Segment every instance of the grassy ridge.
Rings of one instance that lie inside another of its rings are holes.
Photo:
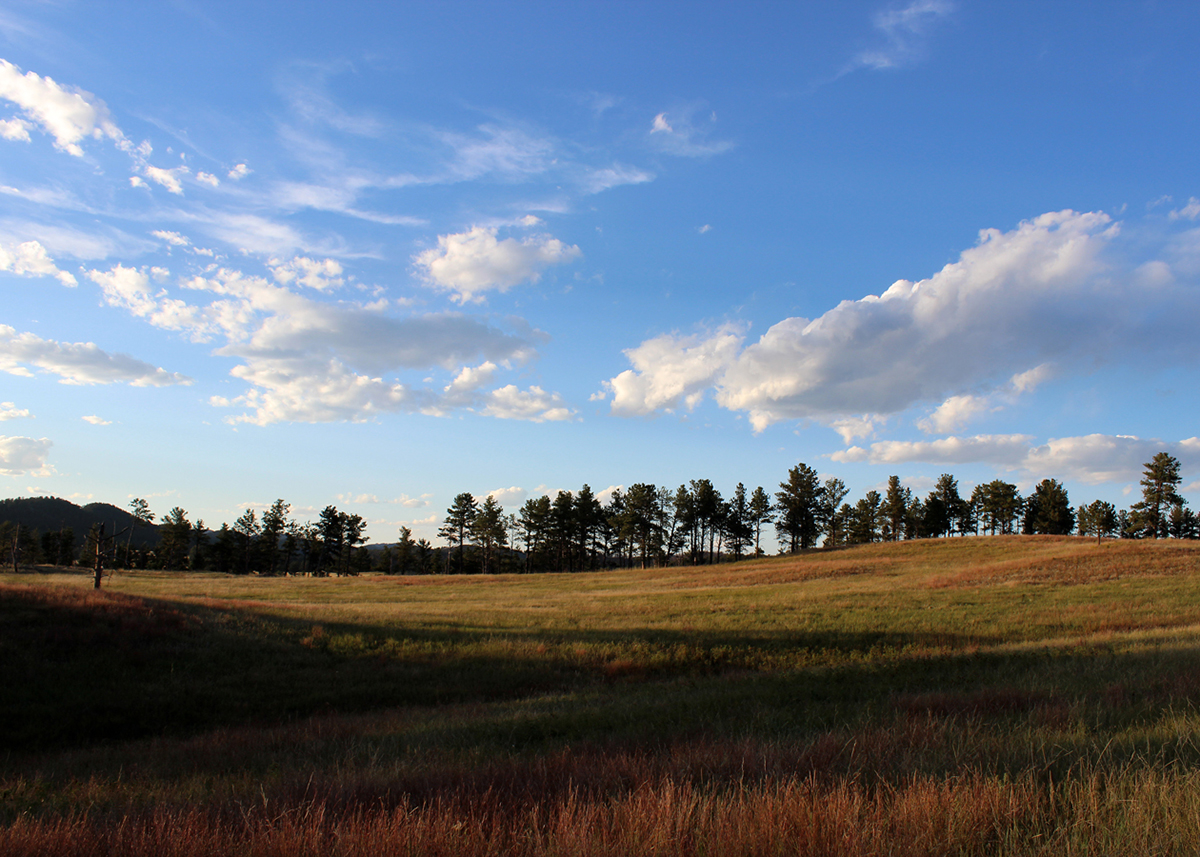
[[[0,784],[1,841],[13,853],[127,853],[172,845],[180,853],[371,853],[370,841],[403,853],[619,853],[632,842],[659,842],[645,853],[1066,853],[1116,853],[1150,846],[1161,853],[1194,853],[1199,843],[1195,769],[1200,763],[1200,551],[1189,545],[1010,537],[905,543],[707,568],[538,576],[263,580],[163,573],[118,575],[97,595],[78,574],[0,576],[0,687],[0,712],[10,753]]]

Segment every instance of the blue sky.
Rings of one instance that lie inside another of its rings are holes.
[[[1144,460],[1165,449],[1184,462],[1185,493],[1200,488],[1195,398],[1200,289],[1199,6],[1182,3],[916,3],[360,3],[341,8],[299,3],[6,3],[0,13],[0,494],[118,502],[145,496],[160,515],[176,504],[213,526],[283,497],[302,521],[329,504],[364,515],[373,541],[393,540],[400,524],[430,538],[455,493],[494,494],[512,510],[537,493],[708,478],[727,495],[739,481],[773,489],[797,461],[846,480],[855,498],[895,474],[920,494],[948,471],[964,486],[1001,477],[1027,488],[1046,476],[1065,481],[1075,503],[1101,498],[1128,505]]]

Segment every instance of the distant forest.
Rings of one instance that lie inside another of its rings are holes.
[[[1141,500],[1122,510],[1103,500],[1073,507],[1062,483],[1046,478],[1023,498],[1015,485],[998,479],[975,487],[968,498],[960,495],[956,478],[945,473],[923,499],[892,475],[883,494],[872,489],[851,505],[844,482],[836,477],[821,481],[816,471],[802,462],[791,469],[775,493],[738,484],[727,499],[705,478],[672,489],[642,482],[614,492],[603,504],[589,487],[528,499],[516,514],[506,514],[495,498],[457,494],[437,533],[446,545],[436,546],[401,526],[396,542],[367,548],[364,518],[327,506],[316,522],[299,522],[290,517],[290,505],[281,499],[260,515],[252,509],[214,531],[176,505],[159,520],[144,499],[134,499],[126,510],[99,502],[82,507],[55,497],[0,500],[0,545],[11,569],[38,564],[100,568],[203,570],[238,574],[326,576],[381,572],[390,574],[564,572],[631,567],[709,564],[763,556],[762,536],[772,526],[781,554],[882,541],[987,534],[1073,534],[1096,537],[1196,539],[1200,534],[1197,518],[1177,491],[1182,481],[1179,461],[1163,451],[1144,464]]]

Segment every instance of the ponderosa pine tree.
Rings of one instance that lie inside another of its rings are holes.
[[[471,524],[470,528],[473,539],[482,549],[482,573],[487,574],[493,571],[492,565],[495,549],[507,545],[507,536],[503,508],[492,495],[488,495],[480,507]]]
[[[1158,452],[1144,467],[1143,477],[1140,482],[1144,499],[1130,507],[1130,529],[1143,537],[1157,538],[1166,534],[1166,511],[1173,505],[1184,505],[1187,501],[1178,494],[1176,490],[1182,481],[1180,474],[1180,461],[1165,452]]]
[[[789,470],[787,481],[780,483],[780,491],[776,493],[776,507],[778,514],[775,525],[781,544],[785,544],[790,554],[813,547],[821,534],[820,518],[824,496],[824,489],[815,470],[805,464],[801,463]]]
[[[880,510],[883,520],[882,537],[884,541],[899,541],[903,536],[907,514],[912,501],[911,490],[902,486],[898,476],[894,475],[888,477],[887,490]]]
[[[1034,491],[1025,501],[1023,524],[1024,534],[1068,535],[1073,531],[1075,526],[1075,514],[1070,505],[1067,489],[1055,479],[1045,479],[1036,486]]]
[[[447,510],[447,516],[437,534],[446,540],[451,547],[458,546],[458,556],[457,573],[464,573],[465,547],[474,520],[478,513],[478,502],[468,491],[456,495],[453,503]],[[447,562],[449,562],[450,553],[447,553]]]
[[[749,506],[751,523],[753,528],[754,548],[756,557],[762,556],[763,552],[760,546],[761,530],[763,525],[773,521],[774,508],[767,493],[762,487],[758,485],[751,496]]]

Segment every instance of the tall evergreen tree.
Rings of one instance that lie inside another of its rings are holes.
[[[813,547],[821,534],[820,518],[825,489],[820,483],[817,472],[801,462],[789,471],[787,481],[780,483],[780,491],[776,493],[776,506],[778,514],[775,525],[781,544],[786,545],[788,552],[793,553]]]
[[[465,547],[475,518],[478,513],[478,502],[468,491],[456,495],[453,503],[447,510],[447,516],[437,534],[446,540],[452,549],[456,544],[458,548],[457,574],[464,573]]]
[[[911,490],[902,486],[898,476],[892,475],[888,480],[886,493],[880,510],[885,526],[881,535],[885,541],[897,541],[903,537],[905,520],[912,500]]]
[[[755,557],[763,556],[763,552],[760,546],[761,532],[763,525],[773,522],[774,507],[767,492],[759,485],[751,495],[749,506],[750,518],[753,529],[753,533]]]
[[[1144,464],[1143,477],[1140,482],[1144,498],[1130,508],[1130,526],[1144,537],[1156,538],[1166,534],[1166,513],[1173,505],[1184,505],[1187,501],[1176,492],[1181,483],[1180,462],[1166,452],[1158,452],[1151,461]]]
[[[503,509],[492,495],[488,494],[471,524],[471,532],[475,542],[482,548],[482,574],[493,573],[493,559],[496,548],[507,546],[507,531]]]
[[[1053,479],[1045,479],[1036,486],[1034,491],[1026,501],[1024,509],[1023,529],[1026,534],[1066,535],[1072,532],[1075,526],[1075,514],[1069,502],[1068,493],[1062,484]]]

